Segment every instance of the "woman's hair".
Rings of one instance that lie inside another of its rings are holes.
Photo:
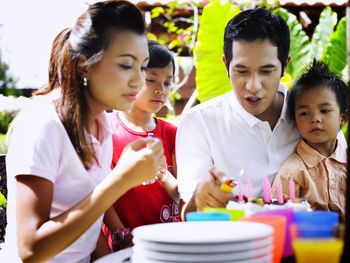
[[[85,58],[84,66],[89,66],[97,64],[101,59],[104,51],[108,48],[114,32],[126,30],[134,32],[141,35],[145,33],[145,26],[143,17],[139,9],[133,4],[127,1],[111,0],[108,1],[95,3],[89,6],[88,10],[79,17],[75,25],[72,29],[69,37],[63,44],[63,49],[55,60],[53,66],[57,60],[57,68],[49,73],[50,79],[49,87],[53,88],[57,86],[61,87],[62,97],[56,101],[56,110],[66,130],[73,145],[85,168],[89,169],[94,162],[98,163],[90,138],[86,137],[84,129],[89,129],[88,122],[88,114],[89,108],[84,93],[84,89],[89,88],[83,86],[83,82],[78,65],[79,58]]]
[[[60,84],[60,80],[58,77],[58,72],[57,68],[59,58],[63,49],[63,47],[66,42],[69,38],[71,33],[71,28],[65,28],[56,36],[54,40],[52,45],[50,57],[48,70],[49,82],[48,86],[35,92],[34,91],[34,95],[42,95],[46,94],[51,91],[55,88]]]
[[[173,66],[173,76],[175,73],[175,65],[174,58],[171,52],[166,47],[162,45],[158,42],[153,40],[148,40],[149,60],[149,64],[148,62],[147,68],[163,68],[167,66],[171,63]]]

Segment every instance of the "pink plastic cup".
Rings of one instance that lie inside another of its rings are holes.
[[[288,257],[293,255],[293,251],[292,244],[290,228],[290,224],[294,223],[294,212],[292,208],[286,208],[284,209],[280,209],[264,211],[253,214],[253,216],[276,216],[274,215],[280,216],[284,216],[286,219],[286,225],[285,244],[283,253],[283,257]]]

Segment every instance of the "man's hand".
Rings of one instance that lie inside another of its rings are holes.
[[[209,170],[209,172],[197,186],[196,190],[194,194],[195,196],[195,200],[197,211],[201,211],[207,207],[226,207],[228,201],[233,199],[232,193],[226,193],[220,188],[223,183],[228,179],[226,175],[215,167],[214,167]]]

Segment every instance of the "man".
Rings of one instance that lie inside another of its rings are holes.
[[[263,177],[267,177],[271,182],[278,171],[282,163],[293,151],[297,143],[300,139],[300,135],[286,117],[286,101],[287,88],[280,81],[290,60],[289,53],[290,40],[288,26],[280,16],[276,16],[266,9],[254,9],[241,12],[229,21],[225,29],[224,40],[224,61],[233,91],[195,107],[184,115],[178,129],[176,141],[176,154],[178,166],[178,180],[182,209],[181,217],[184,221],[186,211],[201,210],[205,207],[224,207],[232,197],[232,193],[226,193],[219,189],[226,177],[240,179],[244,187],[247,178],[251,180],[253,187],[253,196],[262,196]],[[243,175],[239,176],[242,169]]]

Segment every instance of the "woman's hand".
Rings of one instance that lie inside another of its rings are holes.
[[[121,156],[116,166],[113,171],[115,171],[122,175],[127,180],[130,187],[135,187],[133,186],[139,185],[143,182],[153,179],[157,174],[160,168],[163,164],[163,158],[164,150],[161,141],[157,139],[147,138],[145,139],[141,139],[134,142],[125,147]],[[151,141],[154,141],[146,148],[141,148]]]

